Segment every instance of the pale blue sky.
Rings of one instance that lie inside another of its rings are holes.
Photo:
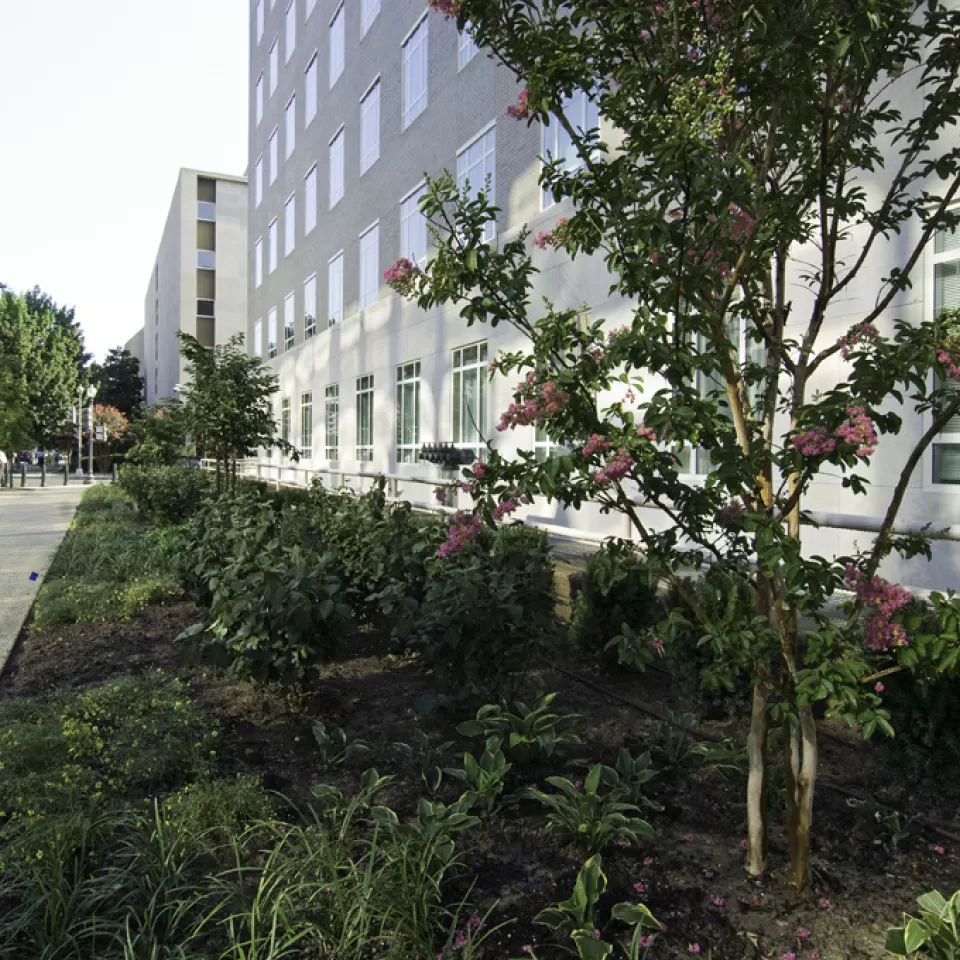
[[[241,175],[245,171],[247,143],[248,4],[237,0],[0,0],[0,281],[19,291],[38,284],[59,302],[75,306],[90,349],[100,357],[111,347],[124,342],[143,324],[143,299],[180,166]]]

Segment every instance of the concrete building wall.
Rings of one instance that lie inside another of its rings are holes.
[[[277,356],[269,360],[279,376],[278,417],[284,400],[290,402],[290,440],[300,445],[302,395],[312,398],[312,456],[301,461],[300,467],[440,479],[438,467],[422,462],[398,463],[396,381],[398,365],[420,362],[420,443],[453,440],[454,350],[483,341],[490,361],[501,350],[523,349],[525,340],[509,327],[469,327],[452,310],[423,311],[403,301],[381,283],[375,303],[359,308],[359,237],[372,223],[379,223],[379,274],[400,256],[400,200],[428,174],[457,169],[457,153],[485,128],[494,129],[498,240],[512,239],[525,223],[535,234],[571,212],[565,204],[544,207],[539,186],[541,130],[507,118],[505,108],[517,99],[518,89],[510,73],[479,53],[460,69],[456,28],[440,16],[427,17],[429,60],[428,107],[403,129],[402,42],[423,16],[423,0],[382,0],[380,13],[366,34],[361,36],[361,3],[345,4],[345,70],[329,88],[330,24],[339,0],[319,0],[307,18],[307,0],[293,0],[297,40],[288,61],[285,41],[287,5],[264,0],[264,36],[258,37],[256,0],[251,0],[249,207],[250,349],[264,355],[270,309],[277,310]],[[530,303],[546,296],[561,308],[587,304],[593,319],[604,318],[613,328],[629,321],[631,305],[609,297],[610,277],[600,259],[570,261],[564,253],[548,251],[534,255],[540,269]],[[924,428],[923,420],[906,411],[901,436],[884,438],[866,474],[872,485],[868,497],[854,497],[838,477],[822,476],[805,502],[808,509],[875,517],[883,514],[907,452]],[[917,224],[899,236],[875,245],[866,272],[831,309],[821,337],[822,345],[832,344],[872,308],[880,279],[902,260]],[[935,481],[930,453],[915,477],[901,516],[905,522],[960,523],[960,488]],[[960,584],[960,545],[936,545],[934,562],[888,560],[883,572],[893,580],[940,589]],[[586,506],[577,512],[539,501],[525,510],[527,518],[597,534],[630,536],[627,521]],[[934,306],[932,253],[916,268],[913,287],[898,295],[877,325],[890,334],[894,317],[914,322],[932,316]],[[504,454],[534,447],[533,427],[500,434],[494,429],[500,412],[511,402],[514,381],[497,377],[489,384],[483,433]],[[378,76],[380,80],[380,157],[364,174],[360,173],[360,99]],[[374,438],[372,460],[359,459],[356,452],[357,378],[374,375]],[[811,528],[805,535],[807,550],[831,556],[869,545],[870,534]],[[328,263],[341,250],[344,258],[344,306],[342,323],[327,323]],[[329,143],[342,125],[345,146],[343,199],[329,209]],[[339,387],[339,445],[336,458],[327,457],[324,442],[324,394],[330,386]],[[304,281],[316,273],[318,332],[311,338],[304,335]],[[317,227],[305,235],[304,209],[305,177],[315,163],[317,171]],[[305,126],[306,70],[315,54],[318,61],[318,114]],[[295,249],[287,256],[283,250],[285,202],[296,196]],[[844,377],[839,354],[821,369],[813,388],[826,389]],[[285,298],[294,295],[296,325],[293,345],[285,350],[282,333]],[[296,146],[286,158],[285,106],[295,94]],[[277,90],[270,93],[270,49],[276,37],[280,53]],[[800,318],[807,293],[797,268],[790,280]],[[269,270],[269,224],[278,222],[277,268]],[[269,137],[277,129],[279,168],[271,184]],[[917,96],[906,78],[895,93],[909,111]],[[431,486],[407,486],[405,493],[426,503],[432,500]],[[254,284],[257,238],[262,238],[263,283]],[[256,122],[256,81],[263,74],[263,117]],[[650,509],[643,517],[652,527],[667,525],[664,516]],[[845,252],[849,262],[864,240],[854,233]],[[257,161],[262,158],[263,197],[256,203]],[[662,384],[651,374],[646,387],[652,391]],[[883,187],[878,182],[864,185],[873,194]],[[945,149],[960,143],[955,135]]]
[[[180,171],[155,263],[150,275],[144,308],[144,370],[147,404],[173,398],[185,375],[177,335],[179,331],[203,338],[209,330],[209,322],[202,333],[198,328],[198,221],[199,183],[204,180],[215,181],[215,260],[213,336],[209,345],[225,342],[233,333],[243,333],[246,328],[247,279],[246,274],[247,187],[245,179],[185,168]]]
[[[124,349],[139,361],[142,375],[145,369],[145,332],[143,327],[139,331],[124,344]]]

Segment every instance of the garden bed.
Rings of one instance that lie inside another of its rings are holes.
[[[960,886],[960,845],[912,825],[893,850],[891,832],[870,810],[852,808],[842,794],[824,788],[818,795],[813,887],[803,900],[792,894],[781,871],[787,854],[779,831],[771,839],[771,872],[762,883],[748,879],[743,872],[744,803],[742,775],[681,757],[684,737],[673,740],[674,763],[665,762],[666,732],[658,722],[543,665],[533,679],[559,694],[556,706],[583,714],[583,745],[562,750],[548,768],[525,768],[510,786],[529,785],[557,772],[581,777],[589,760],[611,763],[621,745],[637,752],[653,747],[658,776],[648,784],[648,796],[664,809],[647,815],[657,834],[652,841],[610,848],[602,858],[610,883],[606,901],[643,899],[667,930],[650,951],[651,958],[686,955],[691,944],[715,958],[809,956],[815,949],[821,960],[883,957],[883,933],[922,892],[935,887],[947,894]],[[253,774],[298,807],[308,800],[311,787],[320,780],[354,791],[365,767],[397,777],[382,800],[402,817],[411,816],[424,789],[416,766],[402,757],[394,743],[411,741],[416,726],[456,743],[449,763],[477,745],[442,727],[432,728],[415,715],[414,704],[429,684],[413,662],[388,656],[382,637],[368,633],[324,669],[308,703],[296,703],[278,694],[268,694],[212,668],[179,665],[171,640],[199,615],[190,602],[172,601],[150,605],[125,623],[69,624],[25,634],[17,657],[0,684],[3,698],[33,698],[131,675],[150,675],[159,670],[181,677],[194,703],[219,722],[222,739],[217,762],[219,775]],[[485,957],[520,957],[526,944],[540,951],[546,932],[531,921],[542,908],[569,896],[583,857],[545,834],[542,807],[524,799],[471,831],[464,839],[466,869],[454,881],[453,898],[466,897],[482,911],[500,902],[489,922],[511,920],[487,942]],[[823,779],[903,805],[908,816],[921,813],[945,822],[955,815],[948,804],[928,800],[922,811],[911,801],[911,787],[889,783],[870,746],[836,731],[823,739]],[[676,707],[662,672],[619,678],[568,655],[562,665],[623,696],[656,709]],[[316,718],[370,744],[370,753],[328,771],[320,770],[310,724]],[[447,776],[438,795],[449,803],[459,795],[458,785]],[[705,727],[729,735],[721,722]],[[798,942],[800,928],[811,934]],[[640,898],[634,884],[646,885]]]

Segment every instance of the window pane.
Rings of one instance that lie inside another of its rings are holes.
[[[948,444],[934,443],[933,448],[933,483],[960,484],[960,444]]]
[[[292,96],[285,109],[285,126],[286,136],[285,157],[289,159],[295,148],[296,138],[296,104],[295,96]]]
[[[316,166],[310,170],[305,179],[304,214],[304,231],[305,235],[310,233],[315,228],[317,221],[317,173]]]
[[[296,42],[296,0],[291,0],[286,12],[285,29],[285,62],[289,61],[294,51]]]
[[[377,225],[361,237],[360,242],[360,307],[363,308],[371,305],[377,301],[379,287],[378,246],[379,231]]]
[[[318,100],[318,61],[317,56],[314,56],[307,69],[305,76],[305,113],[304,126],[307,127],[317,114]]]
[[[934,305],[935,315],[945,310],[960,309],[960,257],[956,260],[935,264],[935,280]]]
[[[361,31],[362,35],[366,34],[379,12],[381,7],[381,0],[362,0],[361,11]]]
[[[295,246],[296,205],[295,196],[291,196],[285,204],[285,256],[289,256]]]
[[[426,260],[428,231],[426,218],[419,208],[419,202],[426,192],[426,187],[424,186],[401,202],[401,256],[421,266],[425,265]]]
[[[271,47],[269,55],[270,92],[271,96],[277,89],[279,76],[279,55],[278,38],[275,38]]]
[[[941,230],[936,233],[935,242],[935,253],[941,253],[956,250],[960,250],[960,228],[954,228],[950,230]]]
[[[343,258],[341,254],[328,265],[328,320],[330,325],[338,324],[343,318]]]
[[[270,169],[269,174],[271,186],[276,181],[278,174],[279,161],[278,146],[278,131],[274,130],[269,140],[269,165]]]
[[[304,338],[307,339],[314,335],[316,328],[316,277],[311,277],[304,283]]]
[[[379,157],[380,113],[380,86],[379,81],[370,91],[361,103],[361,122],[360,141],[361,158],[360,167],[361,173],[365,172]]]
[[[329,74],[329,85],[331,89],[343,71],[345,58],[344,47],[344,11],[342,5],[330,25],[329,44],[330,51]]]
[[[343,147],[343,131],[341,130],[330,144],[329,197],[329,205],[332,209],[342,197],[344,192]]]

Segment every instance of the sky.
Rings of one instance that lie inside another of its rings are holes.
[[[237,175],[245,173],[247,146],[248,3],[241,0],[0,0],[0,281],[18,292],[38,285],[59,303],[74,306],[89,349],[100,359],[111,347],[124,344],[143,324],[144,298],[180,167],[190,167]]]

